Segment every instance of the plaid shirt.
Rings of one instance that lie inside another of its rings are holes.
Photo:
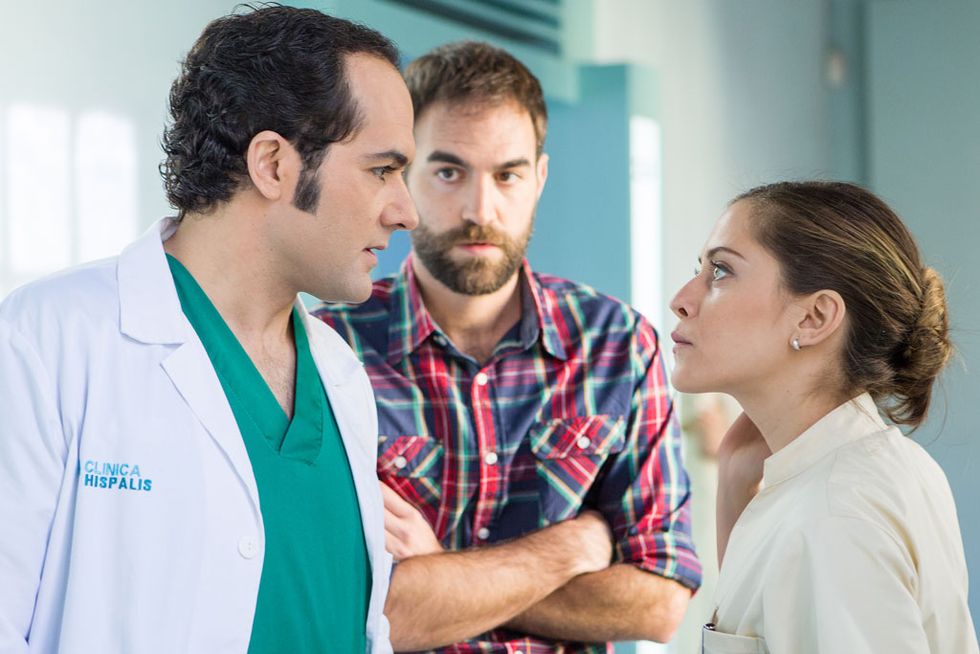
[[[577,515],[583,507],[599,509],[611,527],[615,542],[615,558],[696,589],[700,582],[700,567],[690,537],[688,480],[682,465],[678,427],[653,326],[627,305],[570,281],[533,273],[525,261],[522,278],[523,315],[483,365],[457,350],[424,308],[409,258],[398,275],[375,282],[372,297],[362,305],[321,304],[313,312],[344,336],[363,360],[374,387],[379,411],[378,476],[425,515],[444,547],[457,550],[514,538]],[[439,651],[458,653],[480,652],[538,654],[612,652],[611,645],[565,643],[499,629]]]

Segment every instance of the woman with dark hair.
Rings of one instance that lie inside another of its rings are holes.
[[[695,277],[678,292],[670,306],[681,321],[673,336],[676,362],[672,377],[676,389],[691,393],[717,391],[735,396],[746,412],[727,433],[720,452],[718,504],[718,548],[721,565],[713,622],[703,630],[703,653],[835,654],[896,653],[968,654],[979,652],[967,601],[967,572],[953,498],[942,470],[921,447],[888,423],[917,427],[927,415],[934,382],[951,355],[944,290],[939,274],[922,263],[914,239],[898,217],[877,196],[845,183],[807,182],[763,185],[735,199],[710,234]]]

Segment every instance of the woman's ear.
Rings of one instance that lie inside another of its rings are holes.
[[[817,345],[825,341],[839,331],[844,321],[846,310],[846,306],[841,296],[838,292],[830,290],[822,290],[811,294],[802,300],[794,303],[803,310],[804,315],[796,326],[796,333],[792,336],[791,346],[795,349],[801,349]]]
[[[276,201],[290,194],[289,189],[298,177],[300,163],[298,154],[288,141],[275,131],[265,130],[256,134],[250,142],[246,155],[246,161],[249,178],[258,192],[268,200]]]

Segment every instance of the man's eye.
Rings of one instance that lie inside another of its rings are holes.
[[[395,168],[391,166],[381,166],[381,167],[372,168],[372,172],[380,179],[384,181],[389,174],[395,172]]]
[[[508,183],[515,182],[520,178],[515,172],[505,171],[498,174],[498,180],[504,183]]]
[[[452,168],[441,168],[436,171],[436,176],[440,179],[444,181],[456,181],[459,176],[459,170]]]

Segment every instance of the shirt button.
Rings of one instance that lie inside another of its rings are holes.
[[[439,345],[440,346],[445,346],[446,344],[446,339],[441,335],[436,335],[434,338],[435,343]]]
[[[582,436],[577,440],[576,444],[578,448],[583,449],[588,448],[591,443],[590,437]]]
[[[485,464],[491,466],[496,464],[498,460],[498,455],[494,452],[489,452],[485,455],[484,460]]]
[[[489,379],[486,373],[480,371],[475,377],[475,383],[480,386],[484,386],[488,383]]]
[[[481,540],[485,540],[489,538],[490,533],[488,528],[484,527],[477,530],[477,537]]]
[[[397,456],[393,462],[396,468],[400,469],[404,468],[407,464],[407,459],[403,456]]]
[[[245,536],[240,539],[238,543],[238,549],[241,556],[246,559],[253,559],[258,553],[259,548],[256,539],[248,536]]]

